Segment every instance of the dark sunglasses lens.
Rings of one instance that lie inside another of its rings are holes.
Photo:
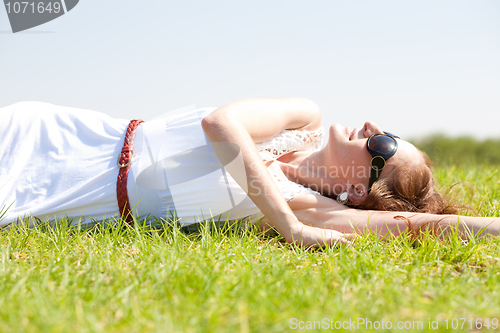
[[[371,138],[370,139],[368,143],[368,147],[373,150],[381,154],[387,154],[392,153],[396,145],[394,139],[388,136],[382,135],[378,135]]]

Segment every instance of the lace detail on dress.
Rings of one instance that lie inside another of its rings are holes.
[[[295,151],[318,151],[321,149],[324,132],[322,127],[314,131],[292,130],[284,130],[269,140],[255,144],[261,157],[266,161],[273,161],[286,154]],[[288,201],[301,194],[321,194],[316,191],[289,180],[285,177],[279,177],[274,173],[270,171],[270,175],[286,201]]]
[[[262,158],[266,161],[275,160],[288,153],[295,151],[319,151],[321,148],[324,131],[322,127],[314,131],[292,130],[284,130],[269,140],[255,144]]]

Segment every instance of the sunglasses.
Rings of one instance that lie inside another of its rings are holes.
[[[398,148],[398,144],[396,140],[399,136],[394,135],[388,132],[382,132],[385,134],[374,134],[369,137],[367,141],[367,151],[371,154],[372,158],[370,165],[370,174],[368,192],[369,193],[374,182],[378,180],[381,172],[385,166],[387,160],[395,154]]]

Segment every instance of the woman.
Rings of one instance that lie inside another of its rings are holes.
[[[367,122],[362,128],[351,130],[336,124],[330,126],[328,143],[319,151],[322,136],[320,112],[316,104],[303,98],[256,98],[237,101],[218,108],[209,108],[169,115],[143,124],[113,119],[100,113],[60,107],[43,103],[20,103],[1,109],[3,140],[0,144],[1,174],[1,206],[9,207],[1,224],[5,225],[31,215],[42,220],[67,216],[83,223],[122,215],[124,219],[129,219],[128,203],[140,219],[150,216],[167,217],[170,213],[184,225],[210,219],[228,220],[245,218],[274,228],[288,241],[308,246],[348,242],[356,233],[375,232],[381,236],[405,231],[409,222],[414,229],[439,220],[440,225],[456,225],[458,216],[433,214],[451,213],[435,190],[428,163],[423,154],[410,144],[391,135],[385,135],[375,124]],[[487,232],[499,235],[500,219],[460,217],[459,229],[476,232],[485,227]],[[341,202],[350,206],[372,210],[351,209]]]

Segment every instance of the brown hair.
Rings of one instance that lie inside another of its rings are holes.
[[[442,214],[455,214],[458,210],[458,206],[447,204],[441,195],[437,192],[431,169],[431,163],[428,155],[420,151],[425,163],[405,163],[395,167],[391,171],[389,178],[382,178],[374,183],[369,194],[363,202],[355,204],[349,202],[349,206],[360,209],[388,211],[401,211],[421,213]]]

